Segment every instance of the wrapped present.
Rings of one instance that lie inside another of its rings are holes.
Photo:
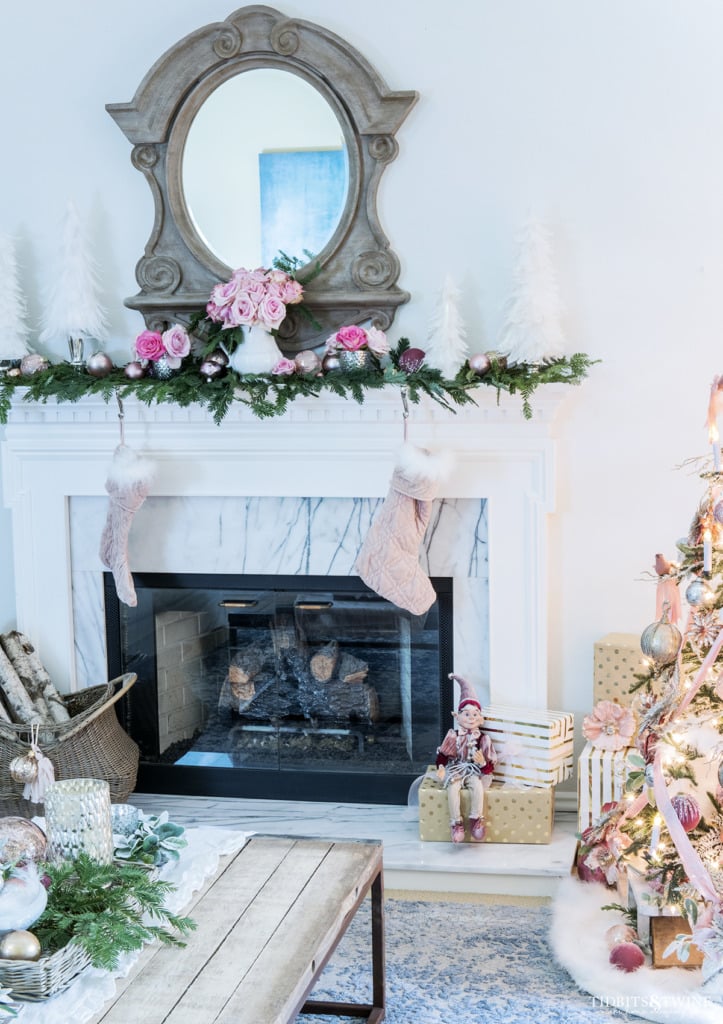
[[[485,795],[486,843],[531,844],[548,844],[551,838],[554,813],[554,787],[516,788],[493,783]],[[450,821],[447,792],[431,766],[419,790],[419,834],[422,841],[450,842]],[[465,842],[469,842],[469,792],[463,788],[461,792],[461,807],[465,829]]]
[[[553,786],[570,777],[573,769],[574,717],[572,713],[491,705],[485,709],[484,731],[490,736],[499,759],[494,771],[494,780],[532,787]]]
[[[609,802],[620,800],[624,794],[625,784],[631,772],[641,770],[642,759],[635,747],[625,747],[619,750],[604,750],[597,748],[588,741],[578,759],[578,814],[579,832],[583,831],[598,820],[603,805]]]
[[[635,675],[643,671],[639,634],[609,633],[594,644],[593,703],[597,704],[600,700],[612,700],[628,707],[632,701],[631,686],[636,682]]]

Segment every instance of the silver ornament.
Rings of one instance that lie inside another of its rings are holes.
[[[139,361],[132,361],[125,365],[123,372],[125,376],[130,380],[139,380],[146,376],[146,367]]]
[[[22,376],[30,376],[43,371],[49,367],[49,361],[38,353],[30,353],[22,357],[20,364],[20,371]]]
[[[334,352],[329,352],[322,358],[322,368],[325,373],[331,373],[340,372],[341,368],[340,360],[338,354]]]
[[[29,751],[28,753],[16,757],[11,760],[8,767],[9,773],[14,781],[25,784],[33,782],[37,778],[38,772],[38,765],[37,760],[33,752]]]
[[[0,940],[0,958],[4,959],[15,960],[35,961],[39,959],[41,954],[41,945],[39,940],[32,932],[25,930],[17,930],[6,933]]]
[[[86,363],[86,369],[89,374],[97,378],[102,378],[107,376],[113,369],[113,363],[109,356],[103,352],[94,352],[88,359]]]
[[[166,380],[170,379],[178,374],[180,370],[169,365],[167,357],[163,356],[157,360],[149,362],[148,371],[149,376],[159,380]]]
[[[209,358],[204,360],[199,367],[199,373],[208,383],[223,376],[226,371],[226,367],[221,363],[214,361]]]
[[[46,837],[42,829],[28,819],[14,816],[0,817],[0,862],[4,863],[22,860],[38,861],[44,859],[46,854]]]
[[[305,350],[298,353],[294,359],[298,372],[305,376],[308,375],[316,375],[322,366],[321,361],[318,355],[313,350]]]
[[[486,353],[477,353],[470,356],[468,360],[469,368],[478,376],[484,376],[489,370],[491,366],[491,361],[489,357]]]
[[[642,653],[653,662],[656,666],[661,667],[672,663],[676,659],[682,643],[682,635],[676,626],[667,621],[667,612],[664,612],[661,620],[651,624],[642,633],[640,643]]]
[[[229,362],[229,358],[223,350],[219,349],[215,349],[205,358],[209,361],[214,362],[224,367],[228,366]]]
[[[710,585],[707,581],[696,578],[690,583],[685,592],[685,598],[687,603],[692,606],[696,607],[709,602],[713,599],[714,593]]]

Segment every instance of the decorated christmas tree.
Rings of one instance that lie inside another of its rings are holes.
[[[0,362],[10,362],[21,359],[28,351],[27,343],[28,333],[26,303],[19,284],[17,264],[13,242],[9,236],[0,234]]]
[[[654,556],[658,618],[641,633],[642,669],[633,684],[629,708],[603,700],[583,725],[587,740],[605,750],[632,748],[626,760],[626,786],[622,799],[604,805],[596,821],[582,833],[577,862],[579,878],[618,887],[620,900],[637,920],[637,932],[627,934],[616,965],[628,971],[643,967],[652,952],[653,966],[702,961],[701,989],[707,999],[723,1003],[723,622],[723,489],[717,419],[723,393],[723,377],[712,384],[708,421],[713,458],[698,460],[703,491],[686,536],[677,542],[674,557]],[[660,916],[676,919],[674,931],[660,949],[647,947],[648,928]]]
[[[438,303],[429,325],[428,338],[425,350],[425,362],[429,366],[440,370],[445,378],[453,379],[469,355],[466,339],[466,329],[459,310],[460,291],[449,276],[445,279]]]
[[[509,363],[537,364],[554,360],[564,356],[565,341],[561,323],[562,311],[553,261],[550,233],[538,219],[530,218],[522,229],[514,275],[513,291],[506,305],[502,330],[498,350],[507,355]]]

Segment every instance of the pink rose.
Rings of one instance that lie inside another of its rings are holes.
[[[349,351],[354,351],[362,349],[367,346],[367,334],[364,329],[355,325],[342,327],[336,334],[336,340],[341,347]]]
[[[281,294],[282,301],[287,305],[296,304],[302,301],[303,293],[302,285],[296,279],[288,278],[282,287]]]
[[[161,334],[150,330],[145,330],[138,335],[135,342],[136,353],[139,359],[143,359],[156,361],[165,355],[166,353]]]
[[[248,294],[253,300],[257,304],[261,301],[266,291],[267,279],[265,272],[262,269],[250,271],[244,268],[240,268],[234,272],[232,279],[235,282],[238,289]]]
[[[296,363],[292,360],[282,358],[275,364],[271,370],[272,375],[288,376],[293,375],[296,371]]]
[[[228,316],[224,321],[224,329],[235,327],[241,325],[248,325],[253,323],[257,314],[257,304],[250,294],[245,291],[241,291],[236,296],[228,310]]]
[[[284,303],[278,298],[272,295],[266,295],[259,304],[257,314],[258,319],[263,326],[268,330],[272,330],[278,328],[286,316],[286,308]]]
[[[219,309],[226,307],[233,301],[239,289],[237,282],[233,278],[231,281],[219,284],[214,287],[211,292],[211,302]]]
[[[190,339],[185,329],[180,324],[176,324],[162,334],[162,339],[166,352],[170,357],[180,359],[186,357],[190,352],[191,346]]]
[[[388,354],[390,350],[390,345],[384,332],[379,329],[371,326],[366,332],[368,341],[368,347],[375,355],[380,356]]]

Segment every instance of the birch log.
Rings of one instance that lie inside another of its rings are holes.
[[[13,665],[23,685],[40,712],[45,714],[47,721],[57,723],[69,722],[70,716],[61,696],[53,684],[34,647],[28,637],[17,630],[0,635],[0,644]]]
[[[40,715],[29,695],[25,689],[12,663],[6,654],[4,648],[0,644],[0,683],[12,718],[18,723],[27,725],[40,724],[47,724],[47,720]]]

